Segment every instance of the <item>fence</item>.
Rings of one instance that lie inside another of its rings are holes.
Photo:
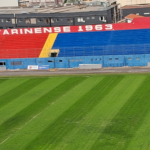
[[[0,59],[7,58],[37,58],[40,56],[42,50],[42,52],[43,56],[41,57],[56,57],[54,56],[61,57],[67,57],[86,56],[96,56],[115,55],[129,55],[146,54],[150,54],[150,44],[145,44],[141,45],[135,44],[137,45],[115,45],[101,46],[83,47],[54,47],[52,50],[48,49],[43,49],[43,52],[42,49],[43,48],[30,49],[32,48],[26,49],[0,49]]]

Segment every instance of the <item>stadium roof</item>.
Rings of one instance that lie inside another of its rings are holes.
[[[115,6],[106,7],[106,8],[102,6],[88,6],[84,5],[78,6],[72,5],[72,6],[56,7],[51,6],[42,8],[36,7],[28,7],[24,8],[20,7],[10,8],[11,7],[4,8],[0,8],[0,14],[15,14],[30,13],[55,13],[57,12],[62,13],[77,12],[83,12],[98,11],[102,11],[109,10],[109,9],[114,7]]]
[[[143,16],[132,14],[131,14],[125,17],[127,19],[131,19],[145,17]]]
[[[139,8],[143,8],[150,7],[150,4],[146,4],[148,5],[126,5],[120,8],[123,9],[130,9]]]

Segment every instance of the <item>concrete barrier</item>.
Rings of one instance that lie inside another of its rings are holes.
[[[6,66],[2,66],[1,68],[0,66],[0,71],[2,71],[6,70]]]
[[[79,64],[79,69],[98,69],[102,68],[102,64]]]

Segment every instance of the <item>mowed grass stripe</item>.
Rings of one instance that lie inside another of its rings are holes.
[[[36,101],[18,113],[14,116],[7,120],[7,121],[0,125],[0,143],[6,139],[12,134],[13,134],[26,123],[36,116],[39,113],[49,105],[55,101],[57,99],[62,96],[70,90],[76,85],[83,81],[85,78],[80,77],[76,78],[71,77],[69,78],[58,86],[43,96],[41,97]],[[36,79],[31,79],[34,80],[36,81]],[[44,78],[43,79],[44,81]]]
[[[130,144],[128,145],[127,150],[150,150],[150,111],[146,116],[142,122],[142,124],[138,130],[137,130],[135,135],[133,139],[132,139]]]
[[[128,144],[130,143],[136,132],[141,125],[144,118],[150,110],[150,99],[149,101],[150,93],[150,77],[147,77],[143,82],[142,84],[135,92],[127,102],[112,120],[108,126],[106,126],[106,127],[100,136],[93,145],[91,149],[91,150],[95,150],[96,149],[101,148],[105,150],[110,150],[110,149],[114,150],[119,149],[119,150],[123,150],[127,149]]]
[[[104,97],[100,102],[92,111],[88,113],[84,119],[79,122],[77,127],[68,135],[64,137],[60,144],[54,149],[56,150],[83,150],[89,150],[93,144],[102,132],[112,119],[118,112],[121,108],[138,88],[144,80],[146,76],[125,76],[123,80]]]
[[[81,98],[71,107],[59,117],[58,116],[57,120],[44,130],[44,132],[33,141],[26,147],[26,150],[31,149],[29,150],[37,149],[35,150],[51,149],[55,148],[69,132],[70,132],[76,127],[77,127],[79,121],[89,113],[101,100],[104,97],[125,77],[122,76],[109,76],[108,78],[106,77],[93,88],[86,94]]]
[[[0,97],[5,94],[7,93],[7,95],[9,91],[10,91],[24,82],[28,80],[28,79],[23,78],[19,79],[11,79],[7,78],[9,79],[5,78],[7,79],[0,79],[1,82],[0,87],[1,91],[0,92]]]
[[[62,96],[53,103],[53,105],[49,105],[44,111],[35,118],[23,128],[14,134],[14,135],[1,145],[0,146],[0,150],[7,150],[11,148],[11,150],[17,150],[15,149],[23,150],[27,145],[28,144],[44,131],[44,129],[50,125],[52,123],[60,116],[61,116],[63,112],[64,112],[77,102],[78,100],[79,99],[87,93],[104,78],[100,76],[101,77],[86,77],[86,79],[82,82],[76,86],[71,90],[67,92],[64,96]]]
[[[0,91],[1,89],[0,95],[2,92],[4,87],[3,84],[6,80],[7,82],[7,79],[0,79]]]
[[[10,118],[12,117],[23,109],[30,105],[31,104],[44,95],[49,92],[57,86],[69,78],[67,77],[60,77],[62,78],[57,77],[53,77],[49,78],[45,77],[48,79],[44,81],[43,82],[38,84],[38,86],[36,86],[29,91],[23,94],[19,97],[9,103],[0,109],[0,125]],[[10,84],[12,84],[12,81],[10,81]]]
[[[8,80],[6,79],[0,79],[0,87],[2,83]]]
[[[0,108],[9,103],[15,99],[19,97],[23,94],[29,91],[39,84],[46,80],[48,78],[36,78],[33,80],[34,79],[30,79],[24,82],[11,90],[4,94],[0,96]]]

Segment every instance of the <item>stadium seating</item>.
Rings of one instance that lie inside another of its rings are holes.
[[[0,58],[28,58],[39,57],[39,55],[48,36],[48,34],[37,34],[36,36],[33,34],[29,35],[19,35],[7,36],[9,35],[4,36],[0,36]]]
[[[150,52],[150,29],[143,29],[139,30],[122,30],[114,31],[94,32],[75,33],[59,34],[54,44],[53,49],[60,49],[59,57],[81,56],[105,55],[120,55],[141,54],[149,54]]]
[[[59,33],[56,39],[52,48],[53,49],[59,49],[60,51],[58,57],[91,56],[114,55],[122,55],[145,54],[150,54],[150,29],[142,29],[138,30],[127,30],[109,31],[93,32],[63,33]],[[33,58],[37,57],[38,58],[45,43],[48,36],[48,34],[31,34],[27,35],[16,35],[10,36],[6,35],[4,36],[0,36],[0,59],[7,58]]]

